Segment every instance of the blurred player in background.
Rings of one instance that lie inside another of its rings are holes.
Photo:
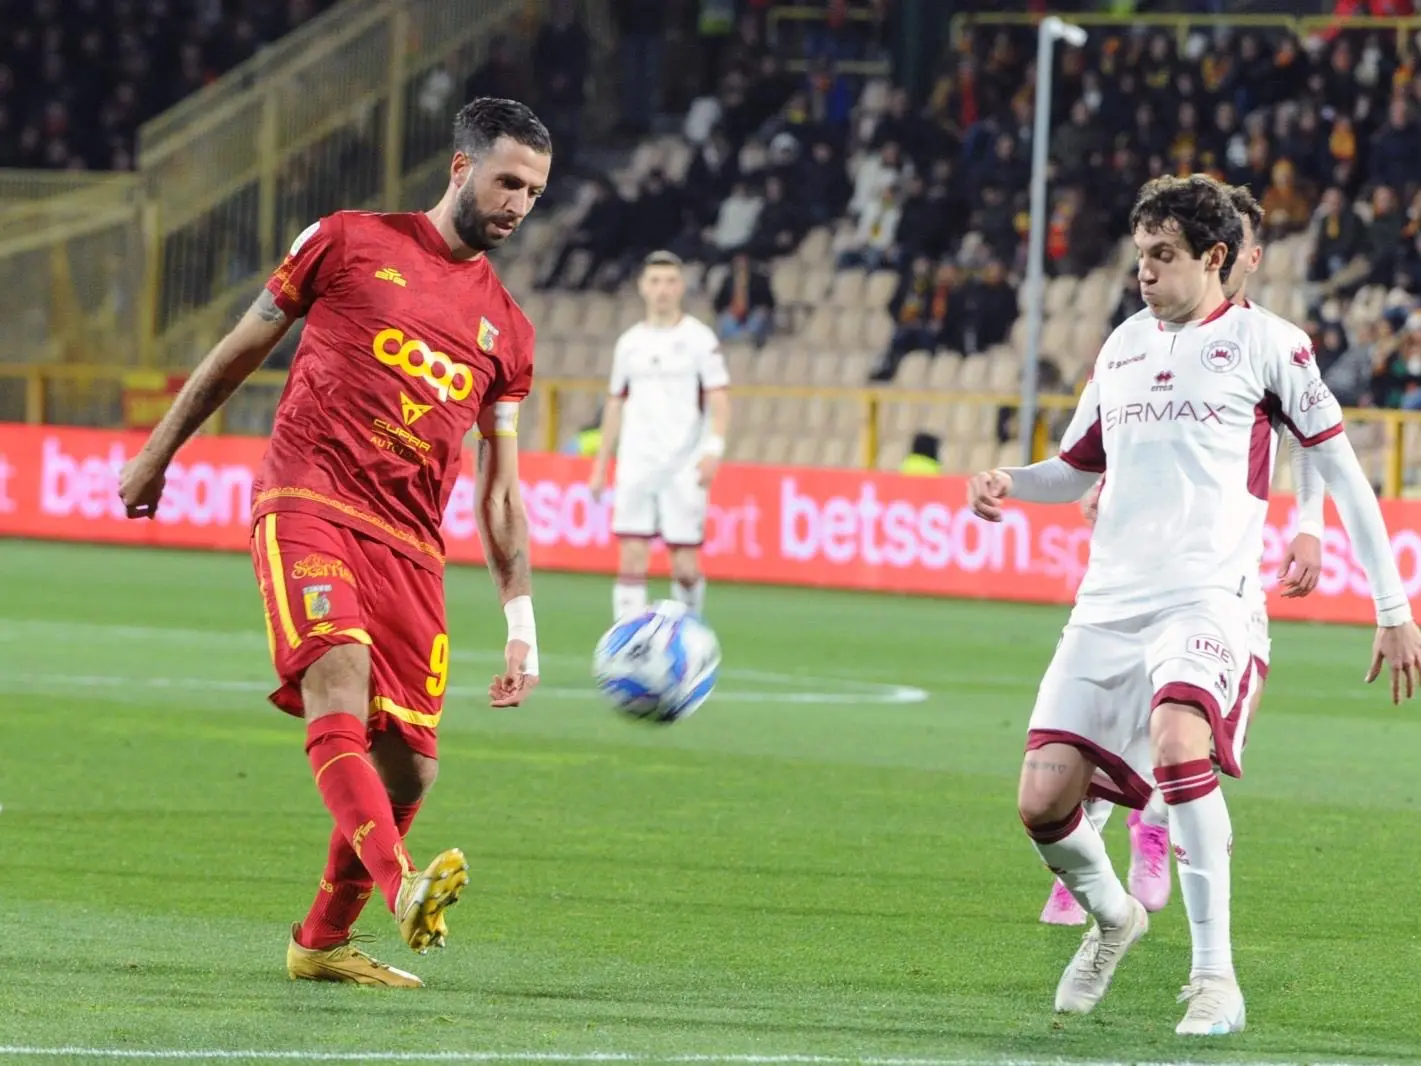
[[[1297,530],[1277,573],[1287,598],[1305,597],[1312,592],[1321,573],[1325,486],[1318,471],[1294,436],[1286,435],[1299,515]],[[1131,811],[1127,823],[1132,854],[1127,881],[1130,893],[1153,913],[1167,905],[1171,889],[1167,807],[1159,789],[1154,789],[1143,811]],[[1238,306],[1253,307],[1246,295],[1247,282],[1260,266],[1263,250],[1259,236],[1264,212],[1247,187],[1228,187],[1229,196],[1242,221],[1243,236],[1235,262],[1223,286],[1224,296]],[[1248,591],[1253,607],[1250,624],[1250,649],[1258,681],[1251,696],[1250,721],[1258,710],[1269,668],[1271,646],[1266,596],[1261,580],[1255,580]],[[1043,924],[1084,925],[1088,916],[1060,879],[1056,880],[1041,915]],[[1084,813],[1101,832],[1115,806],[1107,799],[1089,799]],[[1094,525],[1104,478],[1100,479],[1081,503],[1087,523]],[[1284,426],[1275,420],[1274,431],[1282,439]],[[1148,320],[1152,313],[1146,308],[1134,317]]]
[[[420,979],[372,959],[352,944],[351,927],[377,885],[406,943],[420,953],[445,941],[445,913],[469,880],[460,850],[444,850],[421,871],[412,864],[402,841],[437,771],[437,730],[449,677],[450,653],[444,611],[442,516],[458,475],[464,437],[478,428],[479,528],[508,624],[505,669],[489,686],[493,706],[517,705],[532,691],[538,674],[525,515],[517,475],[517,414],[532,381],[534,329],[503,287],[484,253],[507,240],[531,211],[548,180],[552,150],[547,130],[526,105],[482,97],[457,113],[449,186],[439,204],[426,213],[337,212],[302,232],[250,310],[199,366],[139,455],[122,470],[120,492],[130,518],[156,516],[169,463],[182,445],[263,361],[297,317],[307,316],[253,495],[253,556],[280,688],[270,698],[280,709],[306,720],[306,749],[318,789],[336,824],[316,899],[304,921],[293,926],[286,959],[290,978],[417,988]]]
[[[1209,178],[1156,178],[1144,187],[1130,215],[1142,295],[1155,320],[1127,320],[1107,338],[1056,457],[1027,467],[979,473],[969,482],[969,503],[982,518],[999,522],[1006,495],[1043,503],[1079,501],[1109,466],[1087,570],[1033,710],[1018,794],[1019,813],[1041,857],[1094,920],[1056,987],[1055,1007],[1060,1012],[1088,1013],[1103,999],[1121,957],[1149,928],[1148,914],[1115,875],[1099,832],[1082,812],[1088,794],[1143,807],[1156,783],[1165,799],[1191,936],[1192,958],[1179,1035],[1223,1035],[1245,1028],[1245,1003],[1233,966],[1230,925],[1232,827],[1216,769],[1238,778],[1256,669],[1250,650],[1251,583],[1257,579],[1278,420],[1306,446],[1329,488],[1374,595],[1378,624],[1367,682],[1390,663],[1393,701],[1412,695],[1421,672],[1421,645],[1376,497],[1344,432],[1341,409],[1322,381],[1307,334],[1278,318],[1225,300],[1223,286],[1242,242],[1242,224],[1226,189]]]
[[[685,287],[680,258],[668,252],[653,252],[644,262],[638,286],[646,307],[646,319],[626,331],[615,345],[608,398],[603,411],[600,448],[588,483],[599,494],[608,482],[610,460],[615,450],[616,462],[612,531],[619,541],[619,570],[613,593],[613,620],[641,613],[648,603],[646,586],[651,540],[660,535],[670,552],[672,597],[699,615],[704,610],[705,584],[698,557],[704,536],[709,489],[725,450],[729,415],[728,374],[717,336],[710,327],[681,310]]]

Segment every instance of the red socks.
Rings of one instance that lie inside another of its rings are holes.
[[[337,866],[334,846],[328,872],[338,872],[362,865],[381,891],[392,914],[405,871],[414,869],[406,852],[385,787],[369,758],[365,721],[351,714],[333,713],[308,722],[306,749],[322,799],[335,820],[337,833],[350,846],[355,865],[344,860]],[[326,877],[334,887],[342,882]]]
[[[328,859],[318,892],[306,917],[296,935],[297,941],[304,947],[321,950],[332,947],[346,940],[373,889],[373,880],[338,828],[332,831],[329,847]],[[406,835],[420,807],[420,802],[408,805],[392,805],[395,824],[402,837]]]

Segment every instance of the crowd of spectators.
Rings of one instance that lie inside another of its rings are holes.
[[[1152,175],[1203,172],[1251,188],[1264,207],[1268,240],[1308,231],[1312,252],[1305,269],[1306,322],[1329,380],[1347,403],[1421,407],[1421,88],[1417,43],[1390,32],[1343,31],[1302,39],[1271,29],[1192,33],[1183,41],[1147,26],[1093,34],[1085,49],[1061,49],[1054,92],[1046,250],[1046,273],[1081,275],[1104,262],[1122,235],[1134,193]],[[948,57],[924,97],[840,74],[827,61],[796,77],[785,73],[782,58],[763,46],[753,20],[744,20],[715,92],[694,101],[682,126],[693,160],[681,184],[653,172],[634,198],[605,187],[598,220],[573,237],[596,250],[596,261],[622,264],[599,279],[615,285],[644,244],[667,245],[703,263],[742,262],[734,306],[774,309],[769,287],[745,284],[820,224],[836,224],[835,263],[838,269],[894,270],[900,277],[888,311],[896,329],[876,376],[887,379],[908,350],[980,353],[1007,339],[1017,311],[1015,291],[1025,273],[1035,56],[1033,31],[985,29],[968,35]],[[1386,290],[1381,314],[1360,319],[1348,313],[1355,294],[1374,285]],[[1141,306],[1126,277],[1114,321]]]
[[[93,170],[130,170],[134,167],[136,134],[139,126],[332,4],[329,0],[0,0],[0,167]]]
[[[726,32],[718,36],[706,91],[692,100],[680,127],[691,158],[683,174],[652,169],[631,190],[594,175],[595,203],[543,265],[539,285],[613,288],[625,282],[644,253],[659,246],[716,266],[710,299],[723,334],[762,343],[787,321],[776,313],[770,268],[818,225],[834,227],[833,264],[839,270],[894,271],[893,335],[875,376],[888,378],[908,351],[983,353],[1010,337],[1025,260],[1035,76],[1033,30],[983,27],[954,42],[923,94],[840,69],[838,59],[882,57],[882,25],[834,18],[773,47],[762,3],[725,4]],[[1082,274],[1104,262],[1122,235],[1132,196],[1151,175],[1202,171],[1251,188],[1264,207],[1266,239],[1308,232],[1311,251],[1300,283],[1321,366],[1343,402],[1421,408],[1421,81],[1418,42],[1391,31],[1338,30],[1300,39],[1273,28],[1194,32],[1181,39],[1142,24],[1093,32],[1085,48],[1059,50],[1053,99],[1046,260],[1048,274]],[[328,0],[0,0],[0,165],[92,169],[131,168],[137,125],[329,5]],[[589,36],[569,0],[551,0],[546,21],[526,51],[499,40],[464,89],[536,97],[559,136],[560,158],[575,162],[591,57]],[[665,4],[621,0],[614,6],[631,74],[624,86],[622,127],[643,134],[654,120]],[[1115,321],[1139,305],[1124,277]],[[1371,293],[1375,314],[1352,314],[1357,293]],[[884,0],[860,0],[874,12],[888,10]]]

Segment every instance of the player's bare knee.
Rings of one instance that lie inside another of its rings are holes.
[[[1202,710],[1190,704],[1162,703],[1151,713],[1150,728],[1153,758],[1156,766],[1169,766],[1209,758],[1212,734],[1208,718]]]
[[[333,645],[308,668],[302,680],[302,693],[306,716],[310,719],[333,713],[347,713],[364,719],[369,698],[370,678],[370,649],[361,643]]]
[[[432,787],[438,775],[438,761],[412,750],[396,732],[377,732],[371,739],[371,758],[391,800],[395,805],[410,805],[421,801]]]
[[[645,577],[649,566],[649,544],[646,539],[638,537],[623,537],[619,544],[619,569],[621,574],[625,576]]]
[[[1059,823],[1069,818],[1084,802],[1094,767],[1077,748],[1061,744],[1050,744],[1028,752],[1024,758],[1018,793],[1018,813],[1028,830]]]

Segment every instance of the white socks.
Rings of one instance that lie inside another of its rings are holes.
[[[645,578],[619,578],[613,586],[613,608],[614,622],[642,613],[647,607],[647,592]]]
[[[692,584],[688,586],[673,580],[671,584],[671,593],[674,600],[679,603],[683,604],[692,612],[698,615],[703,614],[706,585],[705,577],[701,576]]]
[[[1180,887],[1189,920],[1193,950],[1191,977],[1206,975],[1234,978],[1230,928],[1230,876],[1232,841],[1231,823],[1225,800],[1212,764],[1206,758],[1176,765],[1156,768],[1156,779],[1168,808],[1170,837],[1175,850]]]
[[[1044,862],[1059,878],[1079,904],[1104,927],[1120,927],[1129,919],[1129,905],[1126,890],[1111,865],[1102,837],[1080,808],[1064,822],[1027,829],[1036,849]]]
[[[614,622],[634,616],[646,610],[648,603],[646,578],[620,576],[613,585],[613,608]],[[699,615],[704,611],[706,584],[703,576],[688,586],[672,580],[670,588],[673,601],[683,604],[692,612]]]
[[[1115,807],[1115,803],[1104,799],[1095,798],[1086,800],[1084,807],[1085,816],[1095,828],[1098,833],[1102,833]]]
[[[1165,828],[1169,826],[1168,808],[1161,791],[1157,788],[1151,793],[1150,798],[1145,808],[1141,811],[1140,820],[1144,824],[1158,828]]]

